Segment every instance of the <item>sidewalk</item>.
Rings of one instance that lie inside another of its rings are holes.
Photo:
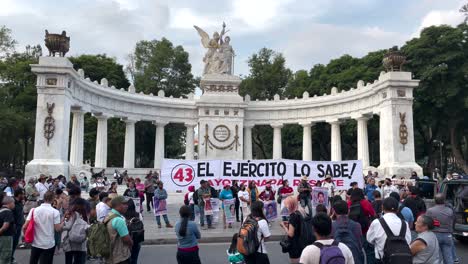
[[[145,228],[145,240],[144,244],[148,245],[161,244],[176,244],[177,241],[174,228],[166,228],[163,220],[161,216],[162,227],[160,230],[157,226],[155,217],[152,211],[147,213],[146,208],[146,200],[143,204],[144,211],[143,215]],[[223,228],[222,219],[221,217],[218,222],[214,225],[217,229],[200,230],[202,237],[200,241],[202,243],[213,243],[230,242],[234,233],[238,232],[241,223],[233,222],[233,228]],[[170,223],[174,226],[179,217],[178,211],[183,204],[184,193],[168,193],[168,215]],[[278,220],[271,223],[272,225],[270,229],[272,234],[271,240],[279,241],[283,234],[283,232],[279,224],[280,217]],[[199,221],[199,217],[194,220],[197,224]]]

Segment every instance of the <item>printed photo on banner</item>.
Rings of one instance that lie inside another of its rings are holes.
[[[220,208],[220,200],[217,198],[210,198],[211,200],[211,204],[213,212],[219,212]]]
[[[277,212],[277,206],[276,201],[267,201],[263,203],[265,204],[264,205],[265,215],[268,221],[270,221],[276,219],[278,215]]]
[[[235,199],[228,199],[223,201],[224,209],[224,213],[226,218],[226,222],[229,223],[234,223],[235,219]]]
[[[207,215],[213,215],[213,209],[212,205],[211,198],[204,198],[204,214]]]
[[[153,200],[154,210],[154,214],[155,216],[159,216],[167,214],[167,204],[166,200],[160,200],[155,198],[157,197],[154,197]]]
[[[328,194],[328,190],[327,188],[319,187],[313,187],[312,190],[312,203],[313,207],[315,207],[320,204],[322,204],[326,206],[328,209],[328,198],[329,200]]]
[[[283,206],[280,213],[281,217],[289,217],[290,214],[287,208]]]

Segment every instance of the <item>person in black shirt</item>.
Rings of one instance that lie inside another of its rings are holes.
[[[240,216],[239,211],[240,204],[238,196],[239,188],[237,180],[233,180],[232,183],[231,190],[235,199],[235,207],[236,221],[240,223],[239,214]]]
[[[14,254],[17,247],[19,243],[19,240],[21,236],[22,227],[25,222],[25,220],[23,210],[23,202],[25,198],[25,194],[23,189],[17,189],[14,193],[15,206],[13,210],[13,213],[15,225],[15,233],[13,236],[12,260],[12,263],[14,263]]]
[[[372,203],[372,205],[377,216],[380,217],[382,214],[382,206],[383,202],[380,191],[376,190],[373,193],[374,200]]]
[[[11,197],[8,196],[3,198],[2,204],[2,208],[0,210],[0,263],[10,263],[12,259],[12,248],[13,236],[15,232],[14,218],[12,210],[15,205],[15,200]]]

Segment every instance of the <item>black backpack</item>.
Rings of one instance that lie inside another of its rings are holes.
[[[358,242],[355,238],[350,229],[350,225],[348,224],[344,226],[338,226],[335,232],[333,237],[335,241],[340,242],[344,244],[349,248],[352,253],[354,260],[355,264],[363,264],[364,262],[364,256],[362,251],[362,247],[359,246]]]
[[[130,236],[132,239],[134,244],[135,243],[139,243],[144,241],[145,239],[145,232],[143,222],[141,221],[139,217],[133,217],[133,218],[127,221],[127,227],[129,231]]]
[[[192,199],[195,205],[198,205],[198,197],[199,199],[198,192],[198,188],[193,194]]]
[[[355,202],[353,203],[352,203],[349,209],[349,218],[354,221],[359,223],[361,226],[362,230],[367,230],[370,225],[370,221],[368,217],[365,214],[360,203],[361,202]]]
[[[379,221],[387,236],[384,247],[383,255],[381,258],[384,264],[412,264],[413,260],[410,248],[405,238],[406,233],[407,229],[406,222],[402,219],[401,222],[402,223],[400,232],[398,236],[395,236],[383,218],[380,218]]]
[[[312,217],[309,215],[303,216],[301,213],[297,212],[295,213],[299,215],[301,224],[300,225],[300,236],[298,242],[298,247],[302,249],[309,245],[313,244],[316,240],[316,239],[312,225]]]

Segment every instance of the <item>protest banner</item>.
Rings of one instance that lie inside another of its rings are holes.
[[[205,201],[204,208],[204,215],[213,215],[213,210],[212,203],[210,198],[204,198],[204,203]]]
[[[235,199],[227,199],[223,201],[224,211],[224,212],[226,219],[226,223],[234,223],[235,219]]]
[[[276,201],[265,201],[264,204],[265,215],[268,221],[270,221],[276,219],[278,215],[277,210],[277,206]]]
[[[326,175],[331,175],[337,190],[347,190],[351,182],[357,182],[360,187],[364,187],[362,171],[362,163],[360,160],[340,161],[309,161],[287,160],[283,159],[279,160],[183,160],[165,159],[162,164],[161,177],[167,190],[173,191],[180,190],[185,190],[188,186],[193,185],[198,188],[201,180],[206,180],[216,189],[220,189],[226,184],[231,184],[231,180],[237,180],[239,184],[246,184],[250,181],[255,181],[258,187],[264,187],[270,180],[272,186],[280,187],[283,180],[289,180],[291,187],[298,187],[302,176],[307,176],[309,180],[309,185],[314,186],[319,181],[324,180]]]
[[[167,203],[165,199],[164,200],[160,200],[155,197],[153,197],[154,214],[155,216],[159,216],[166,215],[167,213]]]
[[[328,208],[328,198],[329,200],[328,194],[328,190],[327,188],[319,187],[313,187],[312,190],[312,204],[314,208],[318,205],[321,204]]]

